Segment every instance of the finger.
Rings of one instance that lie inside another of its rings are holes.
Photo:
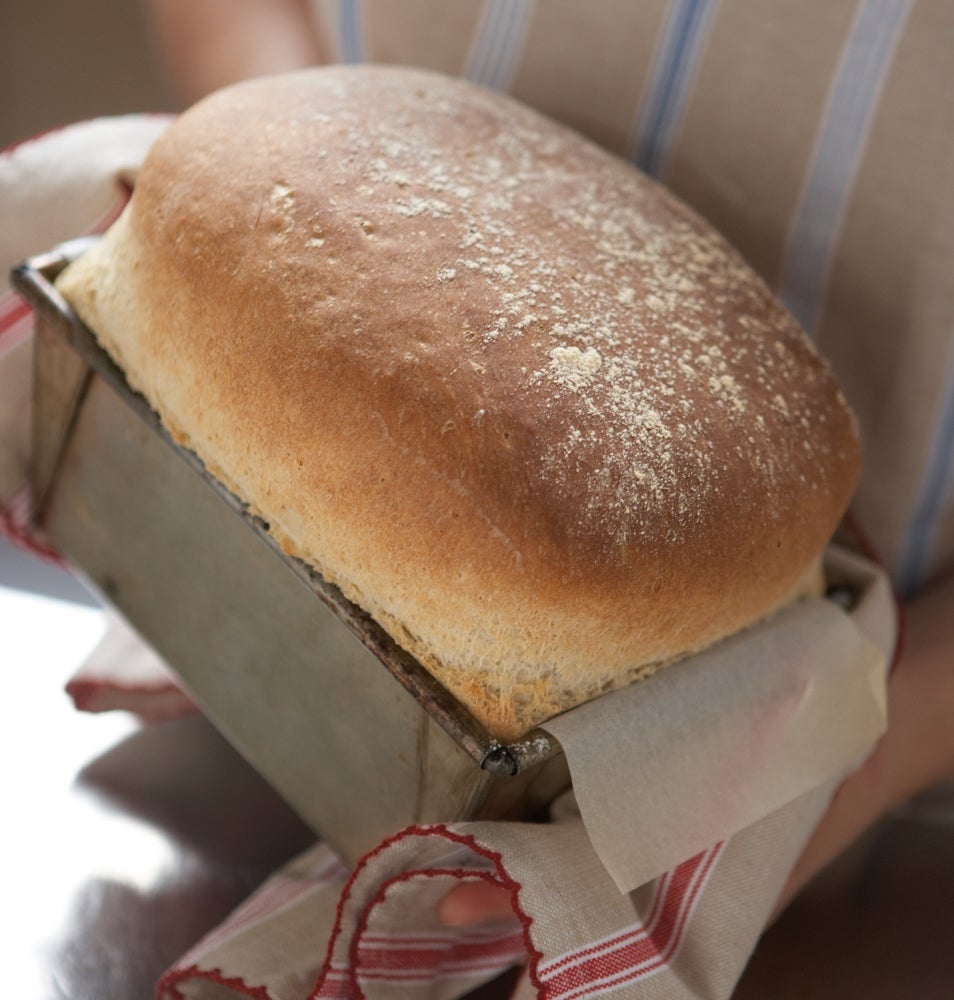
[[[444,896],[438,907],[438,916],[445,925],[453,927],[465,927],[511,919],[514,915],[509,890],[499,885],[485,881],[463,882]]]

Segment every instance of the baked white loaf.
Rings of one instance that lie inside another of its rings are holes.
[[[283,548],[309,562],[372,616],[502,740],[763,618],[803,591],[850,497],[860,464],[855,424],[834,379],[795,323],[743,261],[712,228],[636,169],[508,98],[439,75],[395,68],[338,66],[254,81],[220,91],[181,116],[151,149],[127,210],[102,241],[63,274],[58,286],[175,436],[272,527]]]

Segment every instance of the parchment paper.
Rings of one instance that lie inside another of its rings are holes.
[[[886,726],[885,679],[895,637],[895,615],[889,587],[882,573],[865,560],[841,550],[832,550],[828,563],[829,579],[849,582],[859,595],[850,613],[824,597],[802,601],[762,623],[703,652],[665,668],[645,680],[554,718],[543,726],[564,746],[578,805],[593,846],[622,893],[627,892],[777,810],[781,806],[859,764]]]

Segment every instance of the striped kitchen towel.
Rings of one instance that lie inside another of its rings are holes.
[[[569,1000],[600,996],[643,998],[713,998],[730,996],[799,850],[830,798],[830,785],[797,800],[725,842],[716,844],[629,894],[620,894],[591,846],[570,793],[557,803],[550,824],[480,823],[411,827],[379,845],[349,873],[323,843],[315,846],[274,876],[223,924],[181,958],[159,982],[159,1000],[370,998],[451,1000],[495,979],[506,996],[512,979],[498,979],[509,967],[522,967],[514,996]],[[442,925],[436,916],[438,901],[460,881],[486,880],[510,892],[513,919],[460,930]]]
[[[30,528],[30,498],[27,484],[33,322],[30,308],[9,286],[10,269],[29,256],[45,252],[64,240],[103,231],[117,218],[128,199],[140,161],[169,118],[161,115],[131,115],[74,124],[27,140],[0,152],[0,535],[50,562],[59,562],[59,555]]]

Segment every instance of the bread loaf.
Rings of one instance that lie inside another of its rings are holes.
[[[802,592],[850,497],[860,464],[855,422],[828,368],[764,284],[712,228],[637,169],[506,97],[443,76],[397,68],[340,66],[258,80],[219,91],[184,114],[155,142],[125,213],[101,242],[64,273],[58,286],[173,433],[266,522],[285,550],[304,559],[371,615],[501,739],[513,738],[557,712],[634,679],[765,617]]]

